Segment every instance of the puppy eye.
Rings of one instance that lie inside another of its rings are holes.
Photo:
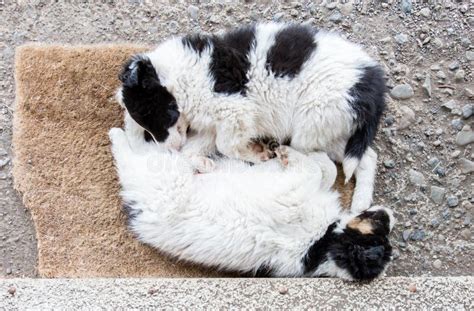
[[[173,126],[177,121],[179,117],[179,112],[176,110],[174,110],[168,109],[167,114],[168,112],[169,122],[169,127]]]

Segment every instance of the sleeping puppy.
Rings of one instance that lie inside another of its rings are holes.
[[[171,38],[161,43],[153,51],[135,56],[126,64],[120,77],[123,84],[119,97],[134,119],[142,126],[159,142],[166,142],[179,147],[183,145],[188,127],[199,134],[200,142],[183,150],[184,153],[205,156],[217,150],[225,156],[256,163],[268,160],[274,156],[274,151],[255,143],[262,137],[271,137],[281,144],[287,144],[301,152],[324,151],[335,161],[342,163],[346,182],[356,173],[356,186],[352,209],[356,211],[366,210],[371,205],[377,157],[371,147],[385,104],[384,97],[386,91],[383,72],[375,61],[364,52],[361,47],[331,33],[316,30],[308,26],[278,23],[262,23],[228,32],[221,36],[195,35]],[[177,125],[178,116],[184,116],[186,122],[182,125]]]
[[[252,166],[242,161],[226,158],[216,160],[213,173],[195,175],[188,157],[169,149],[161,143],[145,142],[144,131],[126,112],[125,131],[115,128],[109,134],[112,144],[112,150],[121,185],[121,193],[130,228],[140,240],[177,259],[227,271],[232,271],[258,276],[291,277],[315,277],[319,276],[338,277],[348,280],[369,280],[381,275],[391,258],[391,248],[388,237],[394,223],[391,211],[385,208],[373,207],[362,213],[345,212],[339,205],[338,194],[331,190],[336,176],[336,169],[334,164],[324,152],[314,152],[304,155],[289,147],[281,147],[276,150],[277,158]]]

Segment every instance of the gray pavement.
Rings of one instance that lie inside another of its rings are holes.
[[[422,278],[386,277],[367,284],[350,283],[335,279],[150,279],[0,279],[0,309],[14,310],[35,309],[141,309],[154,307],[167,308],[226,308],[331,309],[414,309],[418,310],[433,309],[443,309],[470,310],[474,309],[474,277],[438,277]]]

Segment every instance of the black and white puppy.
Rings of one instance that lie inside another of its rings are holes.
[[[346,182],[355,174],[356,184],[352,207],[353,212],[366,210],[371,205],[376,167],[377,155],[371,148],[385,104],[384,98],[386,90],[383,72],[375,61],[357,45],[350,42],[333,33],[318,31],[308,26],[279,23],[262,23],[232,31],[220,36],[193,35],[168,39],[151,52],[134,56],[126,65],[121,75],[123,86],[118,96],[133,118],[160,142],[169,141],[169,145],[179,148],[185,143],[187,125],[201,138],[183,146],[183,154],[206,155],[217,150],[226,156],[252,162],[266,161],[274,153],[253,143],[259,137],[272,137],[282,144],[288,144],[301,152],[324,151],[334,160],[342,163]]]

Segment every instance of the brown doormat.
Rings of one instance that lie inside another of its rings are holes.
[[[107,132],[112,127],[122,124],[122,111],[112,98],[119,83],[117,77],[122,65],[131,54],[147,49],[143,46],[125,45],[68,46],[33,44],[20,47],[16,52],[16,102],[13,143],[15,157],[13,171],[15,186],[22,194],[24,204],[31,212],[35,224],[38,243],[38,274],[43,277],[178,277],[223,276],[224,274],[168,259],[153,249],[139,243],[126,229],[125,220],[118,195],[119,187],[113,164]],[[353,183],[343,193],[345,205],[349,204],[353,189]]]

